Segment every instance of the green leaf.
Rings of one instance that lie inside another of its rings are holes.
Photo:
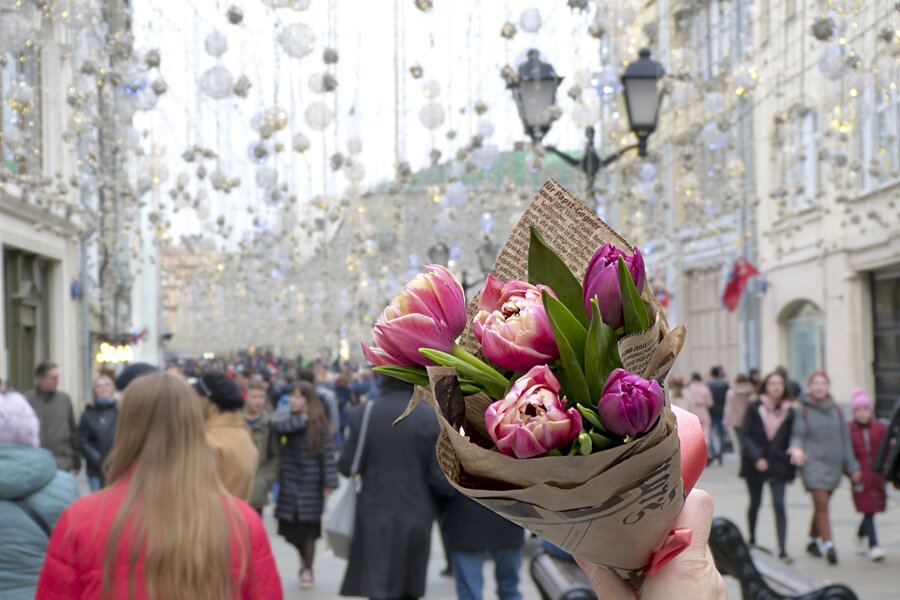
[[[476,385],[482,387],[487,395],[493,398],[498,399],[504,397],[504,392],[507,385],[505,381],[499,381],[485,374],[485,372],[464,361],[449,354],[432,349],[421,348],[420,353],[437,363],[443,366],[455,368],[460,375],[470,380]]]
[[[543,284],[552,289],[556,296],[585,328],[589,325],[589,319],[584,307],[582,286],[563,261],[547,244],[535,227],[530,226],[530,240],[528,260],[528,281],[533,285]]]
[[[592,440],[591,436],[584,432],[578,435],[579,451],[582,455],[587,455],[591,454],[592,450]]]
[[[618,275],[621,294],[626,335],[645,331],[650,328],[649,318],[646,309],[625,262],[621,255],[618,259]]]
[[[374,367],[373,371],[410,383],[424,387],[428,387],[430,383],[427,373],[424,368],[404,366],[387,365]]]
[[[592,315],[591,324],[587,334],[585,349],[585,374],[589,386],[591,399],[591,406],[597,406],[605,383],[614,369],[623,367],[618,352],[618,337],[613,329],[603,322],[597,298],[591,299],[592,309]]]
[[[591,440],[594,447],[598,449],[603,449],[608,447],[614,444],[614,440],[600,434],[596,432],[590,431],[588,434]]]
[[[581,404],[577,404],[576,406],[578,410],[581,414],[584,419],[588,421],[591,425],[600,429],[605,429],[601,423],[599,419],[599,415],[594,411],[589,408],[587,408]]]
[[[583,368],[584,360],[584,350],[587,333],[585,329],[565,306],[543,289],[542,294],[543,302],[560,354],[560,362],[564,376],[567,398],[567,409],[574,406],[578,403],[588,405],[590,401],[590,392]]]

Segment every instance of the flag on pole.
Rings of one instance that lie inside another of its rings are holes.
[[[728,277],[726,285],[721,298],[723,305],[730,311],[734,311],[738,305],[749,278],[758,274],[757,269],[742,256],[735,261],[733,268]]]

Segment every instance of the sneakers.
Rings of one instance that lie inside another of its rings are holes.
[[[835,548],[833,546],[826,548],[826,556],[828,563],[835,566],[838,562],[837,556]]]
[[[300,589],[311,589],[314,585],[314,578],[313,573],[311,569],[302,569],[300,572]]]
[[[858,537],[856,540],[856,544],[855,549],[856,553],[860,555],[865,555],[867,552],[867,539],[864,537]]]
[[[789,565],[793,563],[794,562],[794,558],[788,555],[786,552],[782,551],[779,555],[779,560],[785,564]]]
[[[872,561],[878,562],[884,559],[885,555],[884,551],[879,548],[879,547],[875,546],[870,549],[869,555]]]
[[[812,556],[817,558],[822,557],[822,554],[818,544],[815,540],[808,543],[806,550],[808,554]]]

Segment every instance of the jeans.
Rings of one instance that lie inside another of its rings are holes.
[[[522,597],[518,589],[519,574],[523,550],[519,549],[495,550],[484,552],[452,552],[453,572],[457,588],[458,600],[482,600],[483,582],[482,574],[484,559],[488,554],[493,558],[495,565],[495,576],[499,600],[521,600]]]
[[[873,548],[878,546],[877,535],[874,520],[874,514],[866,513],[859,527],[857,535],[860,538],[866,537],[869,541],[869,547]]]
[[[719,459],[721,461],[722,455],[724,451],[725,441],[725,430],[722,417],[712,417],[711,422],[710,449],[712,449],[711,458]],[[715,445],[714,438],[718,437],[718,444]]]
[[[96,476],[88,476],[88,481],[91,491],[94,492],[99,490],[103,487],[104,483],[102,477]]]
[[[784,501],[785,495],[785,482],[781,481],[769,480],[776,521],[776,530],[780,553],[786,553],[786,535],[787,521]],[[756,481],[746,480],[750,497],[750,504],[748,510],[748,518],[750,541],[751,545],[756,543],[756,528],[758,512],[762,499],[763,481]]]

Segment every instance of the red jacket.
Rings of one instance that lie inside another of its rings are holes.
[[[127,492],[128,484],[123,483],[79,499],[63,512],[53,530],[37,585],[36,600],[77,599],[87,600],[100,599],[102,590],[104,550],[114,520]],[[238,598],[243,599],[281,600],[283,596],[280,579],[265,530],[258,514],[244,502],[236,498],[231,498],[247,524],[252,555]],[[128,580],[130,547],[125,542],[119,546],[117,570],[120,582]],[[141,584],[143,577],[143,557],[139,557],[135,570],[136,591],[134,600],[149,600]],[[116,600],[128,598],[128,585],[120,583],[116,586]],[[233,556],[233,570],[236,577],[239,569],[240,559],[235,549]],[[232,548],[238,546],[232,537]]]
[[[884,424],[873,418],[866,426],[862,426],[853,419],[849,425],[853,450],[859,464],[862,477],[860,484],[854,485],[853,499],[858,511],[862,513],[873,513],[886,511],[886,497],[884,475],[872,472],[872,466],[882,439],[886,432],[886,428]]]

